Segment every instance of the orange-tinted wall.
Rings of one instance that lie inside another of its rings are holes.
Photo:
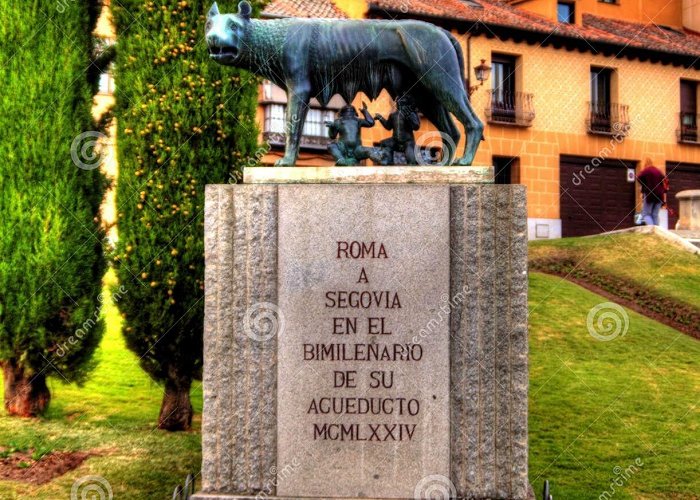
[[[662,169],[666,161],[700,163],[700,146],[678,143],[676,133],[680,108],[680,79],[700,80],[699,71],[585,53],[501,41],[482,37],[472,37],[470,58],[473,66],[483,58],[490,64],[493,52],[513,55],[518,58],[516,74],[518,90],[533,94],[536,116],[530,128],[488,124],[485,113],[492,81],[488,81],[472,95],[472,106],[486,124],[485,135],[486,141],[481,144],[474,164],[492,165],[494,156],[519,157],[520,181],[528,187],[528,217],[559,219],[560,215],[559,199],[560,180],[559,163],[561,154],[636,161],[640,167],[648,157]],[[612,137],[588,134],[586,125],[587,103],[590,99],[590,66],[610,67],[615,72],[616,90],[613,101],[628,105],[631,128],[628,136],[620,142]],[[376,101],[367,103],[372,114],[379,112],[387,116],[393,105],[384,92]],[[363,141],[367,146],[391,135],[378,124],[373,128],[364,132]],[[303,154],[299,164],[329,164],[328,159],[320,160],[312,154]],[[467,54],[467,36],[456,34]],[[425,123],[417,136],[435,129],[430,124]],[[281,155],[278,151],[264,160],[269,164]],[[360,94],[353,104],[359,108],[364,97]],[[620,6],[600,5],[611,8],[625,8],[626,0]],[[473,69],[468,69],[474,82]]]

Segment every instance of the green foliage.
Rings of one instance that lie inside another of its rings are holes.
[[[74,482],[85,475],[99,475],[110,483],[115,500],[169,499],[176,484],[182,484],[187,473],[200,470],[201,462],[201,422],[199,415],[195,416],[191,432],[171,433],[154,429],[153,420],[157,417],[163,391],[139,368],[138,357],[127,349],[121,331],[121,320],[118,309],[106,299],[104,310],[106,330],[96,356],[100,362],[83,387],[72,384],[56,384],[52,388],[53,400],[47,412],[38,419],[21,419],[9,417],[0,412],[0,449],[12,449],[14,453],[40,449],[55,452],[89,452],[94,454],[78,468],[57,477],[48,483],[36,484],[0,479],[0,500],[46,500],[69,499]],[[196,382],[192,389],[192,403],[197,413],[202,411],[202,385]],[[109,286],[116,281],[111,271],[106,274]],[[0,400],[4,388],[0,385]],[[197,487],[202,483],[198,477]]]
[[[697,399],[700,388],[700,341],[626,309],[628,323],[613,340],[599,341],[589,333],[588,314],[594,307],[609,300],[559,278],[531,272],[529,281],[530,389],[529,411],[530,483],[540,492],[545,478],[553,482],[553,498],[577,500],[604,498],[627,499],[695,499],[700,488],[700,463],[697,459],[700,422]],[[613,484],[638,458],[644,465],[621,486]],[[620,261],[628,257],[619,253]],[[611,496],[611,483],[616,490]],[[698,267],[691,274],[698,276]]]
[[[117,195],[119,242],[114,259],[120,282],[130,290],[119,303],[125,322],[125,335],[128,347],[141,357],[141,366],[157,381],[190,380],[201,376],[204,270],[203,226],[204,184],[236,182],[243,166],[254,161],[258,131],[255,122],[258,81],[250,74],[221,66],[210,60],[204,38],[206,15],[211,4],[209,0],[146,2],[139,0],[122,0],[112,4],[117,31],[118,46],[116,63],[118,138],[120,172]]]
[[[66,378],[72,381],[83,381],[91,365],[90,359],[102,335],[98,297],[104,266],[102,251],[103,234],[99,228],[97,216],[105,185],[99,169],[78,169],[71,156],[74,138],[95,127],[90,113],[97,75],[91,70],[92,42],[91,32],[97,13],[97,2],[41,0],[26,2],[0,0],[0,182],[0,360],[16,363],[29,375],[43,371],[47,375],[57,375],[49,362]]]
[[[613,498],[678,499],[694,498],[700,490],[700,463],[697,459],[698,427],[697,389],[700,385],[700,342],[632,312],[628,334],[609,342],[596,341],[586,330],[586,316],[590,308],[606,299],[554,277],[532,273],[530,280],[530,481],[539,493],[546,478],[552,481],[555,498],[571,500],[596,498],[608,489],[616,466],[626,469],[638,457],[645,463],[623,488],[618,488]],[[0,414],[0,447],[22,451],[45,448],[55,451],[93,451],[97,453],[80,467],[41,485],[2,480],[0,484],[0,500],[51,500],[69,497],[74,481],[86,475],[97,475],[109,480],[115,499],[165,498],[184,477],[201,466],[201,420],[195,415],[192,432],[174,434],[153,429],[152,420],[157,416],[162,392],[138,367],[138,357],[126,349],[120,331],[120,315],[108,301],[105,308],[107,331],[97,352],[101,362],[83,388],[62,383],[53,390],[56,398],[42,419],[16,419]],[[193,406],[201,412],[203,390],[198,382],[192,389]]]
[[[700,256],[690,253],[671,244],[665,239],[655,235],[632,233],[619,233],[619,234],[581,238],[567,238],[533,242],[530,246],[530,262],[563,261],[574,261],[580,269],[611,277],[610,281],[617,279],[632,282],[636,288],[646,290],[657,295],[684,303],[698,311],[700,307],[700,276],[697,272]]]

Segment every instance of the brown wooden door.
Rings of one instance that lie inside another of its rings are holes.
[[[675,195],[681,191],[693,189],[700,189],[700,164],[688,164],[673,162],[667,162],[666,167],[667,176],[669,180],[669,191],[667,194],[667,199],[668,207],[678,213],[679,203]],[[678,218],[677,216],[672,216],[669,212],[669,229],[675,229]]]
[[[616,160],[604,160],[596,167],[599,162],[589,158],[561,156],[560,161],[560,211],[562,222],[562,237],[590,235],[634,226],[635,200],[635,183],[627,182],[627,168],[635,168],[635,162]]]

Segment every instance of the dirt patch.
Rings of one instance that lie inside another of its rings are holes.
[[[96,454],[87,452],[50,452],[39,458],[30,450],[25,452],[17,451],[4,458],[0,458],[0,480],[10,480],[35,484],[43,484],[80,466],[86,459]]]
[[[548,257],[533,259],[530,263],[530,270],[551,274],[564,278],[641,314],[696,338],[700,340],[700,310],[688,304],[666,296],[662,296],[641,287],[626,279],[598,271],[583,264],[577,264],[573,259]]]

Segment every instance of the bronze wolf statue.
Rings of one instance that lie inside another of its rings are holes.
[[[360,91],[374,100],[384,88],[394,99],[409,94],[418,108],[443,134],[444,149],[449,156],[446,164],[451,164],[455,153],[450,145],[459,143],[460,133],[450,114],[454,115],[464,126],[467,133],[467,143],[463,156],[456,161],[460,165],[471,165],[482,136],[483,125],[472,109],[465,89],[463,53],[457,40],[446,30],[421,21],[345,20],[292,18],[268,20],[251,19],[251,5],[245,0],[238,5],[238,14],[221,14],[215,2],[209,10],[206,28],[206,38],[211,58],[219,63],[248,70],[271,81],[286,90],[288,97],[286,147],[284,156],[276,165],[290,166],[296,163],[303,128],[310,99],[316,97],[324,107],[335,93],[350,104]]]

